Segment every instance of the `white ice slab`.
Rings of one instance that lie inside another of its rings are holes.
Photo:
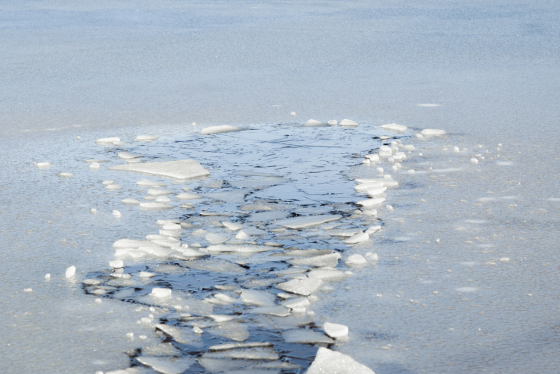
[[[245,130],[244,128],[228,125],[223,125],[219,126],[214,126],[205,128],[201,130],[200,135],[205,135],[221,133],[229,132],[233,132]]]
[[[345,265],[349,267],[358,267],[363,266],[367,264],[367,260],[362,256],[359,254],[355,254],[350,256],[349,256],[345,262]]]
[[[360,364],[350,357],[341,353],[330,350],[326,348],[320,347],[316,357],[312,364],[308,369],[307,374],[346,374],[344,373],[353,374],[375,374],[373,371],[364,365]]]
[[[316,344],[320,343],[333,344],[334,340],[323,334],[312,330],[300,329],[294,330],[288,330],[282,333],[284,340],[289,343],[299,343]]]
[[[317,127],[328,126],[325,123],[317,120],[311,119],[310,119],[302,126],[307,127]]]
[[[210,175],[210,172],[200,165],[197,161],[191,159],[189,160],[185,160],[161,162],[140,163],[114,166],[108,169],[115,170],[130,171],[178,179],[188,179],[206,176]]]
[[[327,322],[325,322],[323,326],[323,328],[326,334],[331,337],[336,339],[345,337],[348,335],[349,331],[348,327],[344,325]]]
[[[137,142],[144,141],[153,141],[159,138],[157,136],[147,135],[140,135],[135,138],[136,143]]]
[[[290,263],[296,266],[304,266],[325,267],[336,267],[338,263],[338,259],[340,258],[340,254],[337,252],[331,254],[301,258],[290,260]]]
[[[365,207],[369,207],[376,206],[384,202],[385,200],[385,198],[374,198],[370,199],[367,199],[359,201],[355,204]]]
[[[352,120],[348,119],[344,119],[340,121],[339,125],[342,126],[348,126],[355,127],[359,125],[358,123]]]
[[[275,287],[281,290],[288,292],[305,296],[308,296],[314,292],[320,287],[322,283],[322,279],[312,278],[314,279],[294,279],[284,283],[276,284]]]
[[[276,223],[282,226],[293,229],[301,229],[316,226],[329,222],[338,220],[343,217],[340,215],[319,215],[317,216],[299,217],[282,220],[277,221]]]
[[[425,129],[421,131],[421,134],[425,136],[437,136],[444,135],[447,133],[443,130],[439,129]]]
[[[402,132],[406,131],[408,127],[404,125],[401,125],[394,123],[390,124],[386,124],[381,126],[383,128],[381,129],[398,132]]]
[[[103,145],[111,145],[115,142],[120,142],[120,138],[116,137],[109,137],[105,138],[100,138],[95,141],[96,144]]]
[[[342,242],[349,244],[355,244],[367,241],[368,239],[369,241],[369,234],[368,234],[364,232],[359,232]]]

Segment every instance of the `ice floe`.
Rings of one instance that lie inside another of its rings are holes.
[[[404,125],[401,125],[394,123],[390,124],[381,125],[382,129],[391,131],[400,132],[405,132],[408,128],[408,127]]]
[[[447,134],[445,130],[437,129],[425,129],[421,131],[421,134],[425,136],[439,136]]]
[[[121,165],[111,167],[108,169],[115,170],[130,171],[178,179],[190,179],[210,175],[210,172],[203,167],[196,160],[180,160],[178,161],[156,162]]]
[[[245,129],[240,127],[228,125],[221,125],[219,126],[214,126],[205,128],[200,131],[200,135],[207,135],[221,133],[231,132],[235,132],[245,130]]]

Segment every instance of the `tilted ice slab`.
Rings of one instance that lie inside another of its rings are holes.
[[[205,128],[201,130],[200,135],[205,135],[221,133],[241,131],[245,129],[236,126],[226,125],[222,125],[220,126],[214,126]]]
[[[321,215],[317,216],[301,217],[292,218],[284,220],[277,221],[276,223],[282,226],[293,229],[301,229],[316,226],[329,222],[338,220],[343,217],[340,215]]]
[[[375,374],[373,371],[364,365],[360,364],[350,357],[341,353],[329,350],[329,349],[321,347],[318,351],[315,359],[306,374],[342,374],[346,373],[359,374]]]
[[[276,296],[270,292],[253,290],[243,290],[241,294],[241,299],[243,303],[247,305],[266,306],[276,306],[275,300]]]
[[[312,293],[316,291],[322,284],[322,280],[317,278],[312,279],[294,279],[287,282],[281,283],[274,286],[279,289],[284,291],[301,295],[308,296]]]
[[[404,125],[401,125],[394,123],[390,124],[386,124],[381,126],[383,128],[381,129],[398,132],[402,132],[406,131],[408,127]]]
[[[159,162],[141,163],[113,166],[108,169],[117,170],[130,171],[178,179],[188,179],[206,176],[210,175],[210,172],[203,167],[195,160],[190,159],[186,160]]]

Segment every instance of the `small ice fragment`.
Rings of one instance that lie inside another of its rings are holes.
[[[337,126],[337,124],[338,124],[336,120],[330,120],[326,122],[328,123],[327,124],[331,126]]]
[[[158,137],[157,136],[147,135],[140,135],[135,138],[136,143],[137,142],[144,141],[152,141],[158,139]]]
[[[243,225],[235,223],[224,221],[221,223],[228,229],[232,231],[236,231],[242,229],[243,227]]]
[[[349,267],[357,267],[365,265],[367,263],[366,259],[362,256],[358,254],[354,254],[354,255],[349,256],[347,260],[345,261],[345,265]]]
[[[329,254],[295,259],[290,261],[291,264],[298,266],[304,266],[325,267],[336,267],[338,263],[338,259],[340,258],[340,254],[337,252]]]
[[[196,122],[192,122],[191,125],[192,126],[196,126]]]
[[[122,260],[112,260],[114,261],[110,261],[109,264],[113,269],[123,268],[124,266],[124,264]]]
[[[45,274],[44,278],[47,280],[49,280],[51,278],[51,274],[50,273],[46,273],[48,274]]]
[[[132,205],[136,205],[140,204],[140,201],[134,199],[128,198],[126,198],[121,201],[123,204]]]
[[[361,162],[364,164],[369,164],[372,162],[367,158],[366,158]]]
[[[474,292],[478,290],[479,289],[475,287],[471,287],[467,286],[468,287],[461,287],[456,289],[456,291],[461,292]]]
[[[296,116],[296,112],[293,111],[289,114],[293,117]]]
[[[421,134],[427,136],[435,136],[444,135],[447,133],[443,130],[439,129],[425,129],[421,131]]]
[[[405,145],[404,148],[405,150],[410,151],[416,150],[415,149],[414,145]]]
[[[340,126],[350,126],[355,127],[359,125],[358,123],[352,120],[346,119],[344,119],[339,122]]]
[[[98,169],[100,168],[100,164],[97,162],[92,162],[91,164],[90,162],[89,168],[93,170],[94,169]]]
[[[416,138],[420,139],[424,139],[424,136],[420,133],[416,133],[415,136]]]
[[[181,193],[175,196],[179,200],[190,200],[201,199],[202,197],[202,196],[195,194],[184,192],[186,193]]]
[[[366,256],[369,261],[376,262],[378,261],[378,257],[377,253],[372,253],[370,252],[366,254]]]
[[[359,192],[366,192],[371,189],[380,188],[381,188],[385,185],[384,184],[383,182],[372,182],[370,183],[362,183],[358,184],[355,186],[355,190]]]
[[[170,297],[172,293],[172,290],[167,288],[160,288],[156,287],[154,288],[153,288],[151,293],[154,297],[159,298],[163,298]]]
[[[166,185],[165,183],[154,182],[146,179],[145,179],[138,181],[136,184],[141,187],[151,187],[155,188],[167,186]]]
[[[304,127],[317,127],[324,126],[325,124],[325,123],[313,119],[309,119],[304,125]]]
[[[369,199],[358,201],[357,204],[358,205],[362,206],[367,207],[375,206],[381,204],[384,200],[385,202],[385,198],[372,198],[374,199]]]
[[[207,135],[220,133],[231,132],[241,131],[245,129],[244,128],[228,125],[222,125],[218,126],[214,126],[205,128],[201,130],[200,135]]]
[[[362,232],[358,232],[349,238],[343,241],[343,243],[350,244],[355,244],[367,241],[370,238],[368,233]]]
[[[59,176],[65,178],[70,178],[74,175],[72,173],[66,172],[61,172],[57,174]]]
[[[471,158],[470,161],[472,164],[478,164],[479,160],[478,162],[478,159],[474,158]]]
[[[394,209],[392,205],[386,205],[386,209],[388,212],[392,212]]]
[[[206,236],[206,240],[212,244],[220,244],[225,242],[230,239],[228,238],[218,234],[212,233],[208,233]]]
[[[115,142],[120,142],[120,138],[116,137],[109,137],[107,138],[100,138],[95,141],[96,144],[103,145],[107,145],[111,144]]]
[[[394,123],[390,124],[386,124],[381,126],[383,128],[381,129],[398,132],[402,132],[406,131],[408,127],[404,125],[401,125]]]
[[[244,304],[248,305],[265,306],[275,306],[275,298],[274,294],[264,291],[249,290],[243,289],[241,295],[241,300]]]
[[[67,268],[65,274],[66,278],[70,278],[74,276],[76,272],[76,268],[75,266],[71,266]]]
[[[347,326],[328,322],[324,322],[323,328],[326,334],[331,337],[336,339],[345,337],[347,336],[349,331]]]
[[[129,152],[122,152],[118,153],[118,155],[119,157],[125,160],[131,160],[136,158],[140,158],[142,156],[134,154],[133,154]]]
[[[370,235],[371,235],[376,232],[382,229],[380,225],[375,225],[370,227],[364,232],[366,233]]]
[[[118,190],[122,188],[122,186],[120,185],[115,184],[111,184],[111,185],[106,186],[107,190],[112,191]]]
[[[369,162],[375,163],[379,162],[379,155],[376,153],[372,153],[374,154],[367,154],[365,157],[371,161]]]
[[[164,196],[161,196],[157,197],[155,201],[161,203],[169,203],[171,201],[168,197]]]
[[[387,190],[387,187],[377,187],[379,188],[375,188],[367,189],[366,192],[369,195],[367,196],[373,197],[381,194]]]
[[[140,278],[150,278],[157,275],[156,273],[146,272],[145,271],[141,271],[139,274]]]
[[[96,298],[95,301],[96,303],[101,304],[102,303],[102,299],[98,298]]]
[[[151,203],[147,202],[149,203],[141,203],[139,204],[140,208],[147,210],[153,210],[168,209],[172,209],[173,207],[174,206],[165,203],[161,203],[155,202]]]
[[[127,334],[126,332],[126,337],[130,339],[133,339],[134,335],[134,333],[132,332],[128,332]]]
[[[503,262],[509,262],[510,260],[511,259],[507,257],[504,257],[500,258],[500,261]]]
[[[26,293],[31,293],[33,291],[32,288],[25,288],[24,291]]]
[[[148,190],[148,195],[153,196],[161,196],[168,195],[172,193],[172,191],[168,190],[152,189],[152,188]]]
[[[107,186],[112,184],[115,182],[111,180],[106,180],[102,182],[103,186]]]
[[[193,327],[193,332],[196,334],[202,334],[203,332],[203,331],[200,327],[196,326]]]
[[[460,151],[459,147],[455,146],[454,146],[453,150],[455,151],[453,152],[459,152]]]

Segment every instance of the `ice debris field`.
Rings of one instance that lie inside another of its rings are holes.
[[[302,125],[263,125],[247,128],[227,125],[203,128],[198,134],[178,135],[165,139],[142,134],[132,140],[142,145],[128,144],[116,136],[96,139],[101,158],[84,160],[88,168],[108,175],[98,188],[107,190],[114,204],[113,216],[118,219],[124,214],[140,214],[144,211],[161,212],[162,216],[153,223],[153,232],[138,232],[135,237],[114,238],[114,258],[107,259],[107,268],[80,276],[73,265],[67,268],[65,278],[78,279],[84,292],[100,303],[105,299],[121,300],[143,316],[137,320],[137,325],[149,326],[160,343],[131,331],[125,337],[138,341],[138,348],[130,353],[130,368],[116,368],[105,373],[139,373],[155,371],[161,373],[300,373],[373,373],[370,369],[336,350],[338,346],[352,339],[352,330],[334,320],[318,324],[313,307],[324,293],[329,293],[342,281],[353,276],[354,270],[378,264],[379,257],[370,243],[371,238],[383,231],[387,221],[378,217],[395,209],[384,201],[393,190],[400,188],[400,175],[452,172],[460,169],[413,169],[411,165],[426,165],[423,154],[411,143],[444,137],[446,131],[437,129],[412,130],[403,125],[363,126],[351,120],[325,122],[310,120]],[[465,164],[474,164],[485,157],[480,154],[467,156]],[[47,173],[52,165],[48,162],[37,162],[35,166]],[[360,248],[364,254],[345,254],[349,248]],[[72,179],[72,169],[56,175]],[[92,204],[91,214],[99,213]]]

